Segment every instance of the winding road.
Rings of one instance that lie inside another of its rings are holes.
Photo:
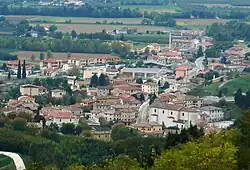
[[[136,123],[143,123],[147,122],[148,113],[149,105],[150,100],[145,101],[141,106],[140,105],[138,117]]]
[[[18,154],[10,152],[6,152],[0,151],[0,154],[7,156],[13,159],[16,169],[17,170],[25,170],[26,168],[24,163],[22,159]]]
[[[205,68],[203,64],[203,62],[205,59],[205,57],[200,57],[198,58],[197,58],[195,62],[196,66],[197,74],[200,70],[201,71],[205,70]]]

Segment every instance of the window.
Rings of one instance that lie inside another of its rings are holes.
[[[61,123],[61,118],[60,121]]]
[[[169,113],[172,115],[173,115],[173,112]]]
[[[71,118],[70,121],[71,123]]]
[[[184,113],[182,113],[182,116],[184,116]]]
[[[154,109],[155,114],[156,113],[156,109]]]
[[[164,110],[162,112],[164,115]]]

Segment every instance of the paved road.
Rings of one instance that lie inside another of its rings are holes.
[[[200,70],[202,71],[206,69],[205,68],[203,64],[203,59],[204,61],[205,57],[201,57],[197,58],[195,62],[197,70],[198,73]]]
[[[10,152],[4,152],[0,151],[0,154],[7,156],[13,159],[14,163],[16,167],[16,170],[25,170],[26,168],[22,159],[18,154]]]
[[[140,105],[138,117],[136,122],[139,123],[143,123],[147,122],[148,113],[149,103],[150,100],[145,101],[141,106]]]

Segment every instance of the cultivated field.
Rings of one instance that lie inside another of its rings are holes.
[[[140,24],[142,20],[142,18],[99,18],[81,17],[64,17],[46,16],[26,16],[28,15],[20,16],[14,16],[10,15],[5,17],[9,20],[23,20],[25,19],[31,22],[40,22],[59,23],[63,23],[70,20],[72,24],[73,23],[96,23],[97,21],[102,22],[106,20],[108,22],[106,23],[115,22],[121,22],[124,24]]]
[[[138,32],[146,32],[147,30],[150,31],[161,31],[168,30],[168,28],[161,27],[157,26],[150,26],[138,25],[134,26],[128,25],[112,25],[94,24],[56,24],[57,28],[58,26],[58,31],[66,32],[70,32],[73,30],[74,30],[78,33],[89,33],[100,32],[104,29],[107,31],[112,31],[116,29],[121,29],[125,27],[130,28],[137,28]],[[39,24],[47,27],[48,27],[52,24]],[[33,25],[35,25],[34,23]]]
[[[17,54],[19,59],[24,60],[22,59],[29,60],[30,60],[32,55],[34,55],[36,57],[35,60],[39,60],[39,57],[41,52],[37,51],[19,51],[14,53],[15,54]],[[78,57],[95,56],[112,56],[109,54],[97,54],[81,53],[71,53],[71,57]],[[67,57],[68,53],[65,53],[53,52],[53,58],[58,59],[67,59]],[[43,52],[45,55],[46,57],[46,52]]]
[[[177,23],[177,25],[182,26],[205,26],[210,25],[217,22],[221,23],[225,23],[231,20],[225,19],[176,19]]]

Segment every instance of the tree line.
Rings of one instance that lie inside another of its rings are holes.
[[[11,60],[17,60],[17,58],[18,60],[17,55],[10,54],[6,52],[1,52],[0,50],[0,60],[8,61]]]
[[[92,17],[101,18],[105,17],[110,18],[135,18],[144,16],[148,15],[148,11],[141,12],[138,7],[137,9],[123,8],[119,7],[119,5],[109,5],[101,4],[97,5],[86,3],[87,4],[81,7],[60,6],[54,7],[56,6],[49,6],[45,8],[38,6],[21,6],[1,5],[0,8],[0,15],[32,15],[55,16],[62,16],[83,17]],[[179,4],[178,6],[182,9],[178,12],[170,15],[174,18],[188,18],[192,17],[197,18],[213,18],[236,19],[247,19],[250,13],[250,10],[247,8],[220,7],[207,7],[204,5]],[[167,1],[159,0],[157,1],[152,1],[148,4],[153,3],[160,4],[164,3],[168,3]],[[141,1],[135,1],[139,3]],[[175,3],[176,2],[170,2]]]
[[[139,10],[140,9],[133,9],[125,8],[125,9],[114,6],[112,7],[99,6],[95,6],[91,4],[85,4],[84,6],[80,7],[78,7],[52,6],[41,7],[37,6],[17,6],[13,7],[10,5],[4,5],[0,6],[0,15],[34,15],[51,16],[80,17],[92,17],[101,18],[105,17],[110,18],[130,18],[141,17],[142,15]]]
[[[91,39],[71,39],[67,38],[63,39],[45,38],[20,37],[0,37],[0,48],[11,49],[21,50],[28,51],[44,51],[61,52],[82,53],[98,53],[109,54],[114,53],[122,56],[126,56],[129,52],[130,51],[130,47],[129,47],[123,43],[116,41],[108,43],[107,42],[95,39],[89,40]]]
[[[206,31],[207,35],[212,37],[217,41],[232,41],[237,39],[250,40],[250,25],[247,24],[243,22],[237,21],[231,21],[224,24],[222,23],[215,23],[208,27]]]
[[[154,165],[154,160],[160,155],[162,151],[177,145],[185,143],[189,141],[203,136],[203,132],[199,130],[194,126],[187,130],[183,130],[180,134],[176,133],[167,135],[169,137],[150,137],[144,138],[134,130],[128,128],[124,126],[120,125],[114,127],[111,133],[112,141],[108,143],[91,139],[91,134],[82,134],[84,127],[76,127],[71,124],[64,124],[60,129],[60,131],[67,135],[58,135],[57,127],[53,125],[40,130],[27,124],[27,119],[19,116],[12,117],[0,117],[0,149],[5,151],[16,152],[29,157],[30,158],[29,165],[33,162],[41,163],[44,166],[53,166],[59,168],[63,168],[75,165],[82,165],[90,167],[95,165],[103,169],[107,164],[106,160],[109,159],[113,160],[120,156],[125,155],[130,159],[131,159],[140,167],[145,169],[150,168]],[[89,129],[87,126],[85,130]],[[126,167],[131,165],[126,165]]]
[[[174,18],[191,18],[189,17],[200,18],[211,19],[215,18],[232,19],[247,19],[250,13],[250,10],[246,8],[242,8],[226,7],[208,7],[204,5],[179,4],[180,9],[181,7],[181,12],[174,14],[173,15]]]

